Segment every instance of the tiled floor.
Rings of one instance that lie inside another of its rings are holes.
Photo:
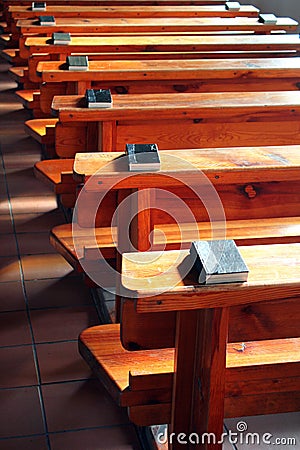
[[[66,221],[63,213],[58,210],[55,195],[33,176],[33,163],[40,159],[41,150],[39,145],[23,132],[23,123],[30,115],[19,105],[14,96],[15,83],[11,82],[6,72],[8,66],[0,60],[0,141],[1,145],[0,166],[0,389],[0,450],[76,450],[141,449],[134,428],[129,422],[125,410],[119,409],[93,377],[88,367],[77,352],[77,337],[81,330],[99,321],[89,290],[73,272],[71,266],[49,245],[49,229]]]
[[[29,116],[17,102],[14,97],[15,84],[10,81],[6,73],[7,65],[0,62],[0,273],[0,450],[118,450],[141,449],[134,428],[128,421],[125,411],[118,408],[93,377],[77,350],[77,336],[81,330],[99,321],[90,293],[63,258],[54,252],[48,241],[49,229],[65,221],[63,213],[57,209],[56,199],[52,192],[34,178],[32,168],[34,163],[40,159],[40,147],[23,133],[23,122]],[[273,435],[269,443],[242,442],[235,443],[236,435],[232,435],[233,443],[225,439],[224,449],[300,449],[300,413],[271,416],[259,416],[250,418],[226,420],[227,431],[236,432],[238,422],[245,421],[250,433],[259,433],[259,440],[266,432]],[[289,445],[283,440],[277,445],[274,438],[296,439],[296,443]]]

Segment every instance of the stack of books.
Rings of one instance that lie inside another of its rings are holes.
[[[160,158],[157,144],[126,144],[126,154],[128,158],[128,167],[129,171],[156,171],[160,170]]]
[[[86,102],[86,106],[89,108],[108,108],[112,106],[112,98],[111,93],[109,89],[97,89],[99,90],[91,89],[87,89],[85,95]]]
[[[214,284],[234,282],[243,282],[247,281],[249,270],[242,257],[238,248],[233,240],[219,240],[205,241],[200,240],[192,242],[190,252],[191,263],[197,275],[197,282],[201,284]]]

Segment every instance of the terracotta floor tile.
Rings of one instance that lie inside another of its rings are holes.
[[[24,438],[6,439],[5,441],[0,441],[0,450],[48,450],[46,439],[45,437],[41,436],[36,436],[32,437]]]
[[[15,281],[20,281],[20,266],[19,261],[17,257],[11,256],[13,257],[1,257],[0,260],[0,283],[2,282]]]
[[[53,194],[45,196],[41,195],[22,197],[11,197],[11,203],[13,215],[23,213],[40,213],[47,212],[53,210],[57,208],[57,201],[56,196]]]
[[[6,311],[21,310],[26,308],[22,286],[21,282],[5,282],[0,284],[0,312]]]
[[[82,442],[84,442],[85,448],[89,450],[136,450],[141,449],[139,444],[133,427],[129,425],[127,426],[113,427],[78,431],[74,432],[50,434],[51,450],[71,449],[74,450],[83,450]]]
[[[8,388],[22,386],[31,386],[37,384],[37,378],[33,355],[32,348],[31,346],[22,346],[18,347],[12,347],[0,348],[0,357],[1,365],[5,366],[5,371],[1,371],[0,376],[0,388]]]
[[[53,253],[58,253],[50,243],[49,236],[49,231],[42,233],[27,233],[17,234],[17,238],[19,249],[20,255],[44,254]],[[1,240],[1,234],[0,237]]]
[[[9,192],[12,197],[19,196],[30,196],[34,195],[38,192],[39,195],[54,195],[50,188],[36,178],[33,173],[33,168],[12,173],[7,175],[7,180]]]
[[[50,307],[73,306],[92,304],[92,300],[89,288],[85,285],[80,277],[70,276],[72,277],[56,278],[46,280],[26,281],[25,285],[28,302],[30,308],[45,308]]]
[[[17,159],[15,154],[4,154],[3,158],[5,164],[5,168],[8,169],[32,168],[35,163],[40,159],[36,154],[23,155],[18,158]]]
[[[14,216],[14,221],[17,233],[28,232],[36,232],[49,231],[55,226],[65,223],[65,218],[62,212],[57,209],[51,211],[43,213],[38,213],[18,214]],[[0,224],[1,222],[1,216],[0,218]]]
[[[91,371],[88,366],[80,355],[78,349],[78,345],[77,340],[73,342],[63,342],[51,344],[39,344],[36,346],[42,383],[50,383],[73,380],[80,380],[90,378],[93,376]]]
[[[1,234],[6,233],[12,233],[13,231],[12,219],[11,218],[9,214],[1,214],[0,217],[0,232]]]
[[[42,390],[46,413],[48,428],[50,432],[101,426],[127,424],[128,420],[126,410],[118,407],[95,379],[88,381],[82,381],[49,385],[42,386]]]
[[[77,340],[79,333],[86,328],[98,324],[99,320],[94,307],[92,306],[87,306],[83,307],[59,308],[52,309],[34,310],[31,311],[31,319],[35,340],[37,343],[46,342],[54,342],[68,340]]]
[[[15,256],[19,253],[17,253],[16,240],[14,234],[0,234],[0,256]]]
[[[65,260],[61,255],[57,254],[47,254],[43,255],[37,255],[21,256],[21,264],[23,269],[24,275],[24,280],[30,280],[52,278],[62,277],[74,272],[72,268]]]
[[[24,132],[23,133],[22,128],[23,122],[20,125],[20,130],[17,129],[17,134],[6,135],[5,137],[1,137],[4,149],[3,150],[3,155],[7,155],[7,154],[19,156],[20,154],[25,155],[36,155],[39,159],[41,155],[41,148],[40,144],[29,136]],[[7,123],[6,125],[6,131],[7,129]]]
[[[0,312],[0,346],[7,346],[27,344],[31,344],[31,338],[30,331],[28,323],[27,315],[25,311],[16,311],[12,312]]]
[[[27,387],[25,388],[21,388],[2,390],[0,392],[0,437],[12,437],[29,435],[34,434],[40,434],[44,432],[42,417],[38,392],[36,387]]]

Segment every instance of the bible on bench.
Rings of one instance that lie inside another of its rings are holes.
[[[229,10],[230,11],[239,11],[241,6],[239,2],[233,1],[231,2],[229,1],[225,3],[225,9]]]
[[[112,106],[112,100],[111,91],[108,89],[87,89],[85,94],[86,104],[88,108],[108,108]]]
[[[44,2],[32,2],[32,11],[46,11],[46,3]]]
[[[261,23],[268,24],[276,24],[277,22],[277,17],[273,14],[259,14],[259,19],[257,20]]]
[[[74,56],[70,55],[72,56],[67,56],[67,64],[68,70],[73,71],[87,71],[88,69],[88,56],[78,55],[79,56]]]
[[[56,23],[55,20],[54,16],[39,16],[39,25],[44,26],[55,26]]]
[[[69,33],[56,32],[52,33],[52,41],[54,45],[67,45],[71,42],[71,38],[70,33]]]
[[[190,256],[194,262],[193,268],[197,271],[198,281],[201,284],[213,284],[235,282],[243,282],[247,281],[248,274],[249,270],[242,257],[234,241],[232,240],[219,240],[205,241],[200,240],[192,242],[190,250]]]
[[[160,170],[160,159],[157,144],[126,144],[126,154],[128,157],[128,169],[131,171],[155,171]]]

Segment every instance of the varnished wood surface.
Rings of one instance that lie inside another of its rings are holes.
[[[166,5],[156,6],[143,5],[143,7],[130,5],[126,6],[107,6],[103,5],[95,6],[78,5],[76,9],[63,5],[50,5],[47,8],[46,14],[53,15],[57,18],[62,17],[116,17],[202,17],[254,17],[258,16],[259,10],[255,7],[251,5],[242,5],[238,11],[230,11],[226,9],[224,5],[199,5],[201,6],[189,5],[188,7],[175,5],[171,6]],[[14,19],[28,19],[40,16],[40,12],[35,12],[26,6],[21,6],[13,5],[9,7],[9,12]]]
[[[41,79],[46,82],[69,81],[89,81],[87,80],[101,81],[119,79],[128,80],[185,79],[193,79],[206,80],[211,78],[215,79],[238,80],[242,79],[287,78],[300,77],[300,58],[251,58],[247,59],[175,60],[125,60],[119,61],[115,60],[107,61],[89,61],[89,66],[87,71],[82,71],[78,72],[67,70],[63,62],[57,61],[42,61],[37,64],[37,72]]]
[[[256,18],[237,17],[231,18],[219,18],[217,17],[209,18],[127,18],[119,17],[121,18],[56,18],[56,25],[44,26],[40,25],[36,19],[20,20],[16,21],[22,35],[31,34],[51,33],[56,31],[61,31],[73,33],[105,33],[123,32],[121,33],[157,32],[166,33],[171,32],[200,33],[204,32],[233,31],[245,31],[257,33],[269,32],[273,30],[296,31],[298,22],[288,17],[278,17],[275,24],[262,23]]]
[[[180,267],[187,263],[188,250],[162,252],[144,252],[133,254],[124,254],[122,266],[122,282],[126,294],[136,299],[138,312],[186,310],[203,308],[233,306],[239,304],[294,297],[300,294],[300,244],[280,244],[244,247],[238,247],[249,269],[248,281],[244,283],[231,283],[209,286],[200,286],[190,277],[186,277],[182,280]],[[164,289],[166,293],[161,293]]]
[[[200,114],[201,119],[210,117],[218,112],[219,117],[226,115],[230,112],[237,114],[241,112],[245,114],[250,112],[261,113],[266,110],[269,118],[272,113],[280,113],[285,119],[295,117],[299,114],[300,102],[300,92],[278,91],[280,92],[251,92],[233,93],[229,92],[219,93],[181,93],[177,95],[165,94],[114,95],[112,108],[92,109],[84,107],[84,96],[55,96],[52,103],[52,111],[62,121],[94,121],[127,119],[127,120],[143,118],[143,112],[147,112],[147,118],[151,112],[151,120],[157,119],[196,118]]]
[[[183,179],[190,185],[199,183],[199,171],[203,172],[214,185],[239,182],[243,183],[261,181],[299,180],[300,166],[300,146],[241,147],[209,149],[177,150],[165,150],[160,152],[161,162],[161,168],[159,172],[143,173],[129,172],[127,159],[124,153],[119,152],[107,153],[103,152],[87,153],[76,153],[73,169],[75,178],[80,182],[85,182],[93,175],[86,187],[87,191],[106,189],[108,184],[119,183],[113,185],[112,189],[139,188],[142,184],[151,187],[162,184],[166,187],[176,184],[180,185]]]
[[[294,50],[299,51],[300,47],[299,34],[272,34],[270,35],[237,35],[191,36],[165,36],[162,43],[161,36],[139,36],[123,37],[121,41],[119,37],[73,37],[68,45],[55,45],[49,42],[49,37],[28,37],[25,42],[25,48],[30,53],[40,53],[69,54],[72,52],[86,52],[91,49],[94,53],[103,52],[157,52],[184,51],[188,52],[207,51],[231,51],[235,50],[250,51],[265,51]]]

